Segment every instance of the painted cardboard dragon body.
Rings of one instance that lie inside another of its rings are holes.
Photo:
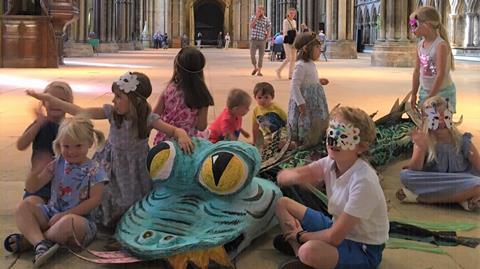
[[[275,201],[281,196],[280,190],[271,182],[255,177],[260,167],[260,157],[256,148],[241,142],[221,142],[213,144],[205,140],[194,140],[196,146],[193,155],[186,155],[173,142],[162,142],[151,150],[147,160],[152,178],[157,181],[153,190],[149,195],[129,209],[123,217],[117,229],[116,237],[126,248],[137,256],[147,260],[161,258],[196,249],[205,249],[225,244],[231,258],[236,256],[241,251],[255,238],[276,224],[274,216]]]

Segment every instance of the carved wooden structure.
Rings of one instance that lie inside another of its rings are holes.
[[[1,23],[1,37],[0,41],[1,49],[1,58],[0,67],[58,67],[58,64],[62,64],[63,44],[63,37],[66,26],[77,18],[79,12],[78,5],[76,0],[37,0],[35,1],[9,1],[8,11],[4,15],[0,17]]]

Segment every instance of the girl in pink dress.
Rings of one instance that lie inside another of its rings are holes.
[[[158,102],[153,111],[160,116],[163,121],[172,125],[186,130],[189,136],[199,136],[199,131],[203,131],[207,126],[208,107],[214,104],[213,99],[204,81],[203,69],[206,62],[204,55],[197,49],[193,47],[185,47],[177,55],[174,62],[174,73],[165,91],[161,94]],[[154,140],[155,146],[158,142],[171,139],[168,135],[162,132],[158,132]]]

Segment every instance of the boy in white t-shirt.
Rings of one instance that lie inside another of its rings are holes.
[[[316,211],[288,198],[284,197],[278,200],[276,207],[276,215],[279,221],[283,234],[276,237],[274,241],[274,247],[285,253],[295,255],[299,258],[287,262],[280,268],[307,268],[311,266],[317,268],[377,268],[381,262],[383,249],[388,238],[389,225],[386,201],[377,176],[374,169],[364,160],[360,157],[376,139],[375,126],[371,118],[363,111],[359,109],[346,107],[340,107],[331,112],[329,125],[326,135],[328,156],[303,167],[283,170],[277,176],[278,184],[285,186],[292,185],[314,185],[325,184],[328,200],[328,212],[333,216],[333,220],[321,212]]]

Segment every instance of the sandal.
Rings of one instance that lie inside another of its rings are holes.
[[[15,233],[7,236],[4,241],[4,248],[9,252],[14,253],[14,254],[23,252],[32,249],[33,246],[26,239],[23,234]]]
[[[415,194],[406,188],[401,188],[396,192],[396,196],[399,201],[403,203],[418,203],[417,199],[418,197],[419,196]]]
[[[41,240],[35,247],[35,256],[33,262],[34,268],[38,268],[45,264],[57,251],[60,245],[56,243],[48,240]]]

